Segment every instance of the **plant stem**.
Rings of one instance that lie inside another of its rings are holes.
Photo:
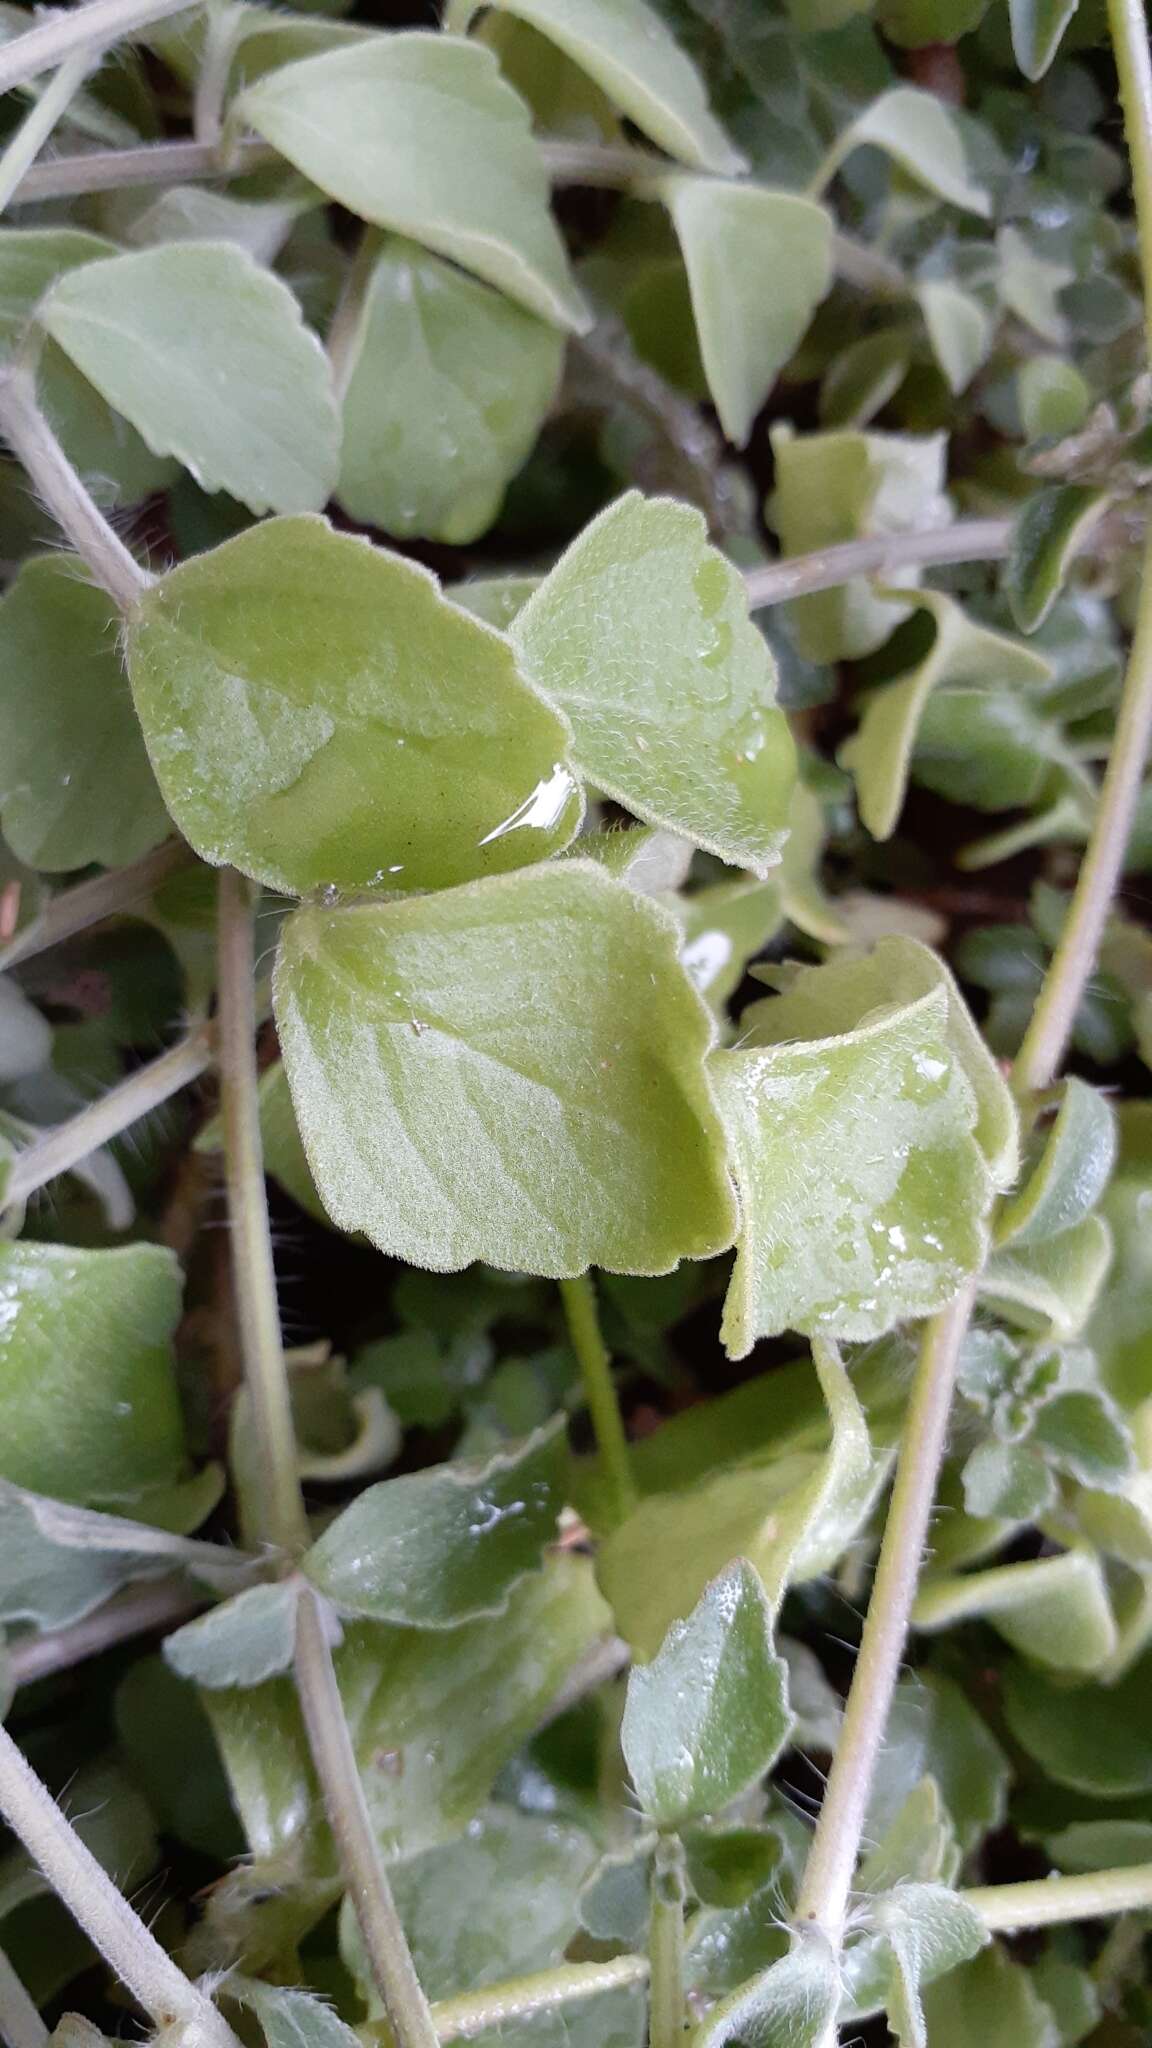
[[[399,2048],[438,2048],[437,2029],[418,1979],[375,1836],[339,1692],[319,1596],[309,1587],[301,1592],[297,1610],[295,1675],[312,1755],[325,1798],[328,1815],[374,1977]]]
[[[4,1195],[5,1207],[24,1202],[41,1187],[66,1172],[197,1078],[212,1061],[210,1028],[202,1024],[157,1059],[135,1071],[113,1089],[16,1156]]]
[[[650,1968],[647,1957],[629,1954],[603,1962],[565,1964],[436,2002],[429,2009],[440,2042],[475,2035],[501,2023],[542,2014],[569,2003],[644,1983]]]
[[[797,1919],[820,1926],[837,1953],[841,1947],[852,1880],[862,1834],[875,1762],[881,1746],[903,1651],[948,1423],[956,1361],[976,1293],[973,1280],[947,1309],[928,1324],[903,1429],[895,1478],[875,1578],[841,1730],[796,1907]]]
[[[0,1948],[0,2039],[7,2048],[43,2048],[49,2037],[48,2029],[6,1953]]]
[[[0,1811],[70,1912],[158,2028],[179,2022],[190,2030],[189,2040],[204,2048],[236,2048],[235,2036],[209,1999],[185,1977],[137,1915],[72,1827],[6,1730],[0,1726]]]
[[[54,69],[74,52],[89,52],[128,37],[135,30],[186,9],[190,0],[85,0],[85,4],[53,14],[0,47],[0,94],[48,70]]]
[[[8,1647],[8,1674],[17,1688],[74,1666],[118,1644],[150,1632],[175,1626],[195,1616],[207,1603],[207,1595],[198,1597],[181,1577],[142,1584],[125,1591],[82,1620],[64,1628],[11,1640]]]
[[[572,1348],[579,1363],[587,1404],[592,1418],[596,1442],[611,1500],[614,1519],[622,1522],[635,1507],[637,1495],[625,1433],[612,1376],[610,1358],[601,1333],[595,1289],[589,1273],[558,1282]]]
[[[255,1045],[256,1011],[253,960],[254,917],[251,885],[234,870],[224,869],[219,880],[218,969],[219,1013],[217,1023],[225,1168],[231,1235],[233,1280],[248,1393],[252,1405],[256,1451],[262,1467],[262,1483],[249,1509],[264,1541],[293,1557],[308,1547],[309,1532],[297,1470],[294,1428],[281,1335],[263,1171]]]
[[[105,918],[121,912],[148,895],[171,874],[193,863],[195,857],[181,840],[169,840],[131,864],[109,871],[52,896],[42,912],[0,950],[0,973],[7,970],[81,932]]]
[[[889,576],[902,568],[1001,559],[1009,554],[1014,528],[1011,520],[991,519],[958,522],[929,532],[866,537],[747,571],[745,579],[750,609],[761,609],[795,597],[836,587],[859,575]]]
[[[223,130],[223,112],[232,60],[238,46],[244,18],[240,7],[227,0],[209,0],[205,35],[195,87],[193,109],[193,126],[195,142],[215,152],[219,144]]]
[[[1023,1882],[962,1890],[959,1897],[980,1915],[991,1932],[1007,1932],[1105,1916],[1152,1907],[1152,1863],[1066,1876],[1055,1876]]]
[[[40,94],[0,155],[0,214],[6,209],[27,172],[96,62],[97,53],[83,48],[65,60]]]
[[[686,2012],[683,1975],[685,1890],[686,1886],[684,1849],[676,1835],[662,1835],[657,1843],[652,1870],[649,1939],[650,1982],[649,1999],[649,2048],[683,2048]]]
[[[130,187],[235,178],[278,160],[275,150],[257,138],[244,138],[231,146],[226,164],[214,144],[196,140],[145,144],[122,150],[77,152],[31,167],[15,196],[16,203],[27,204]]]
[[[382,242],[380,231],[366,224],[361,234],[359,244],[349,266],[329,327],[325,344],[332,370],[333,381],[337,399],[343,403],[354,363],[353,348]]]
[[[45,503],[71,545],[122,611],[132,610],[151,580],[120,540],[73,467],[37,404],[34,376],[28,367],[20,364],[0,378],[0,431],[21,463],[33,489]]]

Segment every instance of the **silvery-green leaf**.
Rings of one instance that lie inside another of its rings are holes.
[[[261,264],[273,264],[299,216],[310,207],[307,189],[301,180],[301,195],[264,199],[241,199],[226,191],[199,185],[175,185],[156,193],[128,191],[108,195],[104,215],[120,239],[138,249],[180,240],[232,242]]]
[[[536,575],[511,575],[472,579],[448,587],[447,594],[453,603],[501,631],[506,631],[543,579]]]
[[[987,218],[992,211],[988,193],[974,181],[962,132],[949,107],[934,93],[902,84],[882,94],[841,132],[823,163],[814,185],[822,191],[852,151],[865,143],[885,151],[906,174],[945,201],[964,210]]]
[[[990,1938],[980,1915],[944,1885],[905,1883],[877,1897],[869,1918],[882,1936],[891,1958],[887,2007],[890,2026],[901,2048],[928,2048],[928,2036],[921,1996],[923,1988],[977,1954]]]
[[[1091,407],[1092,395],[1090,386],[1072,362],[1059,356],[1040,353],[1026,358],[1017,372],[1017,396],[1025,435],[1030,439],[1052,436],[1062,438],[1077,431],[1084,423]]]
[[[110,405],[125,417],[157,455],[176,455],[206,490],[226,490],[256,511],[302,512],[323,506],[336,480],[339,426],[329,366],[317,339],[304,327],[297,302],[286,286],[232,243],[187,241],[171,243],[72,269],[58,278],[38,308],[37,319]]]
[[[1092,1971],[1075,1962],[1052,1945],[1031,1964],[1032,1985],[1055,2020],[1061,2048],[1075,2048],[1095,2031],[1104,2015],[1103,1999]],[[1100,1867],[1109,1867],[1107,1860]],[[1055,1941],[1061,1940],[1057,1931]]]
[[[738,446],[746,445],[755,419],[780,370],[789,361],[832,281],[832,219],[814,200],[749,184],[675,176],[660,179],[655,188],[668,206],[684,256],[701,355],[711,394],[727,438]],[[762,288],[765,277],[772,277],[772,290]]]
[[[913,1625],[926,1631],[949,1627],[961,1620],[978,1617],[986,1620],[1015,1648],[1034,1660],[1066,1672],[1092,1672],[1112,1654],[1116,1644],[1116,1626],[1103,1571],[1095,1554],[1085,1549],[1020,1564],[1011,1564],[952,1578],[926,1576],[913,1609]]]
[[[1084,1335],[1100,1363],[1103,1383],[1126,1408],[1135,1408],[1152,1393],[1152,1344],[1152,1243],[1147,1226],[1152,1202],[1152,1107],[1145,1101],[1121,1103],[1116,1114],[1121,1145],[1117,1167],[1100,1204],[1113,1236],[1114,1254],[1107,1287],[1100,1294]]]
[[[915,333],[910,327],[903,325],[865,335],[835,354],[820,384],[820,417],[822,425],[833,428],[858,428],[866,426],[893,398],[909,372],[915,350]]]
[[[922,312],[933,352],[953,394],[958,395],[966,389],[987,358],[992,345],[993,322],[980,299],[952,280],[924,280],[917,288],[916,296]]]
[[[162,840],[171,826],[147,758],[118,649],[119,611],[71,555],[38,556],[23,564],[0,605],[0,803],[6,840],[19,857],[42,871],[77,869],[95,861],[109,866],[130,863]]]
[[[848,430],[800,435],[781,425],[770,436],[777,472],[766,514],[788,556],[803,554],[856,538],[916,531],[942,524],[948,515],[944,495],[945,437],[917,437]],[[855,578],[836,589],[792,600],[788,609],[799,649],[807,659],[820,662],[859,657],[878,648],[912,607],[891,597],[891,585],[915,587],[920,572],[910,569],[886,574],[887,596],[880,598],[867,578]]]
[[[1107,1819],[1074,1822],[1044,1836],[1044,1848],[1060,1870],[1077,1873],[1152,1862],[1152,1820]]]
[[[697,168],[720,173],[739,172],[745,163],[709,110],[703,83],[696,69],[677,44],[659,11],[644,0],[495,0],[500,9],[519,17],[551,41],[595,81],[608,98],[643,132],[674,157]],[[452,0],[445,13],[445,27],[462,34],[485,0]]]
[[[1029,1445],[988,1441],[976,1448],[965,1463],[962,1476],[965,1508],[973,1517],[1032,1522],[1055,1500],[1056,1488],[1052,1472],[1039,1452]]]
[[[633,490],[607,509],[574,542],[513,621],[510,634],[527,674],[570,718],[574,735],[573,757],[581,773],[644,820],[670,829],[730,861],[761,873],[778,859],[794,777],[795,754],[784,716],[775,704],[775,663],[749,615],[742,579],[729,562],[708,544],[704,517],[692,507],[672,499],[648,499]]]
[[[1012,1960],[1002,1946],[992,1945],[929,1987],[923,2001],[930,2048],[970,2048],[977,2042],[981,2048],[1057,2048],[1057,2037],[1051,2013],[1032,1986],[1027,1969]]]
[[[687,1619],[674,1622],[652,1662],[632,1668],[621,1730],[623,1753],[644,1813],[661,1827],[678,1827],[685,1821],[723,1810],[767,1773],[791,1731],[785,1665],[774,1649],[771,1612],[757,1574],[750,1564],[740,1559],[712,1581]]]
[[[1110,1178],[1117,1155],[1116,1118],[1107,1097],[1074,1076],[1066,1080],[1058,1114],[1048,1132],[1043,1152],[1023,1188],[1002,1208],[997,1229],[998,1243],[1033,1244],[1076,1226],[1094,1210]]]
[[[1079,1337],[1090,1317],[1112,1259],[1112,1238],[1107,1224],[1101,1215],[1090,1215],[1074,1227],[1039,1242],[1006,1246],[993,1252],[980,1278],[980,1294],[1004,1317],[1026,1332],[1061,1342]]]
[[[943,1803],[938,1783],[928,1774],[913,1787],[878,1842],[863,1858],[856,1873],[855,1891],[881,1894],[896,1885],[947,1883],[954,1878],[961,1858],[954,1830]]]
[[[1028,499],[1017,520],[1012,552],[1006,571],[1006,589],[1016,622],[1022,630],[1029,633],[1044,622],[1063,587],[1074,556],[1107,507],[1108,495],[1094,487],[1066,484],[1037,492]]]
[[[746,878],[715,884],[678,900],[683,918],[682,964],[701,993],[720,1011],[742,981],[749,959],[762,950],[785,920],[779,882]]]
[[[580,801],[564,764],[567,726],[522,677],[506,640],[446,601],[430,572],[310,517],[267,521],[162,575],[144,594],[127,627],[128,674],[154,768],[174,819],[198,852],[215,864],[231,863],[275,888],[297,893],[328,885],[343,889],[439,887],[527,862],[567,844],[579,821]],[[293,633],[282,631],[286,607],[292,608]]]
[[[967,1853],[1004,1818],[1012,1774],[1006,1756],[970,1701],[955,1683],[935,1671],[905,1674],[897,1688],[871,1790],[865,1833],[871,1840],[893,1826],[910,1793],[928,1774],[936,1780],[962,1850]]]
[[[208,1688],[257,1685],[292,1666],[295,1644],[297,1589],[289,1580],[250,1587],[167,1636],[163,1647],[166,1660],[180,1676]]]
[[[839,1969],[825,1936],[815,1928],[805,1928],[794,1934],[788,1954],[712,2007],[695,2032],[695,2048],[728,2048],[729,2043],[740,2043],[742,2048],[822,2048],[834,2026],[841,1995]]]
[[[46,1631],[63,1627],[85,1616],[131,1580],[165,1575],[183,1569],[220,1591],[230,1591],[250,1573],[255,1561],[241,1552],[187,1538],[148,1523],[75,1507],[0,1481],[0,1621],[27,1621]],[[210,1511],[219,1495],[218,1477],[213,1492],[192,1482],[188,1491],[203,1493],[179,1525],[188,1528]],[[147,1510],[151,1495],[132,1503],[136,1514]]]
[[[1147,1654],[1116,1683],[1072,1685],[1031,1663],[1012,1662],[1004,1675],[1003,1707],[1009,1731],[1022,1748],[1059,1784],[1098,1798],[1120,1799],[1152,1791],[1152,1735],[1146,1710],[1152,1659]]]
[[[320,188],[364,219],[408,236],[478,275],[548,321],[580,332],[589,324],[585,306],[571,279],[564,248],[549,210],[547,173],[530,133],[528,108],[501,77],[493,54],[478,44],[438,33],[402,31],[312,57],[271,72],[242,94],[232,109],[233,120],[254,128]]]
[[[449,1628],[503,1611],[517,1582],[540,1565],[543,1549],[551,1541],[563,1498],[564,1444],[561,1430],[553,1425],[483,1461],[435,1466],[368,1487],[332,1522],[302,1560],[301,1569],[342,1613],[428,1629]]]
[[[1052,261],[1038,253],[1023,231],[1007,223],[997,232],[996,247],[999,264],[998,293],[1004,305],[1044,340],[1056,346],[1065,345],[1069,323],[1060,304],[1060,292],[1075,280],[1075,270],[1068,264]]]
[[[1027,78],[1037,80],[1046,72],[1053,60],[1064,32],[1078,5],[1078,0],[1009,0],[1012,42],[1017,62]]]
[[[556,395],[564,344],[556,329],[412,242],[388,238],[373,265],[356,324],[341,356],[343,451],[337,497],[353,518],[399,536],[424,535],[458,545],[476,539],[496,518],[506,486],[523,462]]]
[[[228,1994],[252,2010],[258,2019],[268,2048],[356,2048],[357,2036],[332,2008],[309,1992],[261,1982],[254,1978],[231,1977],[228,1983]]]
[[[27,229],[0,228],[0,351],[6,361],[14,355],[42,299],[55,280],[70,271],[117,254],[116,244],[102,236],[65,226]]]

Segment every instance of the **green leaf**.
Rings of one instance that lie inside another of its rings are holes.
[[[921,720],[933,691],[939,688],[1024,690],[1044,683],[1054,672],[1044,656],[1016,640],[970,621],[959,604],[942,593],[923,592],[915,604],[932,615],[935,631],[929,650],[915,667],[867,697],[858,733],[839,751],[839,761],[855,775],[860,816],[875,839],[886,839],[894,832],[905,798],[909,773]]]
[[[997,230],[996,246],[999,269],[997,288],[1002,303],[1045,341],[1058,347],[1065,345],[1068,337],[1068,321],[1060,303],[1060,293],[1076,280],[1073,266],[1041,256],[1026,235],[1013,225],[1008,224]]]
[[[720,1011],[743,979],[749,960],[761,951],[782,925],[785,916],[779,883],[742,878],[713,885],[676,900],[672,907],[684,916],[681,960],[694,985]]]
[[[911,1791],[929,1775],[937,1782],[962,1851],[966,1854],[1004,1818],[1012,1774],[1006,1756],[977,1712],[956,1684],[936,1672],[906,1673],[897,1688],[871,1790],[865,1836],[874,1839],[892,1826]]]
[[[1031,1966],[1032,1985],[1055,2019],[1062,2048],[1078,2048],[1078,2044],[1093,2032],[1103,2017],[1103,2001],[1092,1972],[1068,1959],[1054,1948],[1049,1948]]]
[[[1055,1480],[1043,1457],[1031,1446],[990,1441],[978,1446],[965,1463],[962,1476],[965,1509],[976,1518],[998,1518],[1021,1522],[1035,1520],[1056,1498]]]
[[[770,434],[777,475],[766,512],[787,556],[808,553],[859,537],[916,531],[943,523],[948,505],[943,496],[945,445],[944,436],[914,437],[851,430],[799,435],[780,425]],[[830,662],[874,652],[912,609],[909,603],[877,595],[870,580],[858,577],[832,591],[810,594],[789,603],[788,614],[800,652],[811,661]],[[886,584],[913,587],[920,581],[918,570],[887,574]]]
[[[955,802],[991,811],[1043,803],[1055,764],[1063,769],[1070,756],[1060,726],[1037,706],[1035,699],[1004,689],[956,686],[938,690],[922,704],[911,771],[916,782]],[[994,855],[988,841],[978,850],[981,864],[1007,856],[1008,848]],[[963,854],[966,864],[974,859],[971,848]]]
[[[1052,62],[1064,33],[1078,6],[1078,0],[1009,0],[1012,43],[1017,62],[1027,78],[1037,80],[1047,71]]]
[[[202,1568],[214,1583],[218,1562],[221,1587],[250,1568],[251,1560],[212,1545],[193,1543],[146,1524],[72,1507],[0,1481],[0,1621],[27,1621],[44,1631],[59,1629],[81,1619],[131,1580],[170,1574],[175,1568]]]
[[[580,332],[591,322],[570,275],[564,248],[549,210],[546,168],[531,135],[528,108],[501,78],[495,57],[480,45],[437,33],[409,31],[383,35],[276,69],[242,94],[231,109],[234,124],[251,126],[328,195],[365,219],[419,242],[478,275],[548,321]]]
[[[7,978],[0,978],[0,1085],[35,1074],[50,1064],[53,1050],[53,1030],[44,1015],[23,993],[17,983]]]
[[[755,418],[781,369],[790,361],[816,309],[829,290],[832,274],[832,220],[825,209],[810,199],[747,184],[674,176],[657,180],[654,189],[669,208],[684,257],[701,354],[709,388],[727,438],[740,448],[747,444]],[[760,283],[766,275],[773,278],[773,289],[766,293]]]
[[[975,2042],[982,2048],[1056,2048],[1051,2015],[1033,1988],[1027,1970],[1011,1960],[1003,1948],[995,1944],[930,1986],[924,1997],[924,2014],[931,2048],[971,2048]]]
[[[1084,424],[1090,410],[1092,395],[1090,387],[1073,363],[1058,356],[1041,353],[1025,358],[1017,373],[1017,394],[1024,431],[1028,439],[1052,436],[1062,438],[1078,431]]]
[[[740,2043],[742,2048],[820,2048],[835,2032],[835,2020],[841,1997],[838,1964],[823,1934],[813,1927],[794,1933],[788,1953],[762,1973],[713,2006],[694,2034],[695,2048],[726,2048],[729,2043]]]
[[[187,241],[114,257],[70,271],[58,278],[39,307],[37,319],[106,400],[133,425],[156,455],[175,455],[207,491],[226,490],[256,511],[304,512],[322,507],[337,478],[339,425],[328,362],[287,287],[233,244]]]
[[[983,1260],[992,1181],[977,1137],[978,1101],[951,1023],[955,998],[929,950],[906,940],[886,940],[866,959],[799,971],[784,993],[744,1012],[739,1050],[717,1052],[712,1061],[714,1085],[731,1133],[743,1215],[742,1234],[722,1328],[731,1355],[744,1357],[758,1338],[790,1327],[857,1339],[875,1337],[904,1319],[943,1305]]]
[[[1099,1360],[1104,1383],[1123,1406],[1134,1407],[1152,1393],[1152,1244],[1147,1227],[1152,1200],[1152,1106],[1142,1101],[1119,1105],[1120,1154],[1116,1170],[1100,1206],[1112,1234],[1114,1254],[1107,1287],[1101,1291],[1084,1334]]]
[[[337,498],[353,518],[400,536],[422,535],[460,545],[482,535],[497,516],[507,484],[526,458],[556,395],[564,347],[557,330],[413,243],[390,237],[376,259],[342,363],[344,444]]]
[[[145,592],[127,627],[127,660],[135,701],[160,785],[178,825],[203,858],[231,864],[280,890],[436,887],[524,863],[567,844],[579,820],[580,802],[563,762],[567,729],[521,677],[507,641],[447,603],[429,572],[309,517],[265,522],[169,572]]]
[[[1147,1713],[1148,1686],[1152,1675],[1152,1659],[1146,1656],[1113,1685],[1067,1685],[1029,1663],[1011,1663],[1004,1675],[1003,1707],[1010,1732],[1023,1749],[1059,1784],[1103,1798],[1121,1798],[1152,1791],[1152,1732]]]
[[[767,645],[750,619],[740,574],[708,542],[703,516],[683,503],[629,492],[598,517],[574,542],[512,623],[511,636],[526,671],[572,721],[575,760],[581,773],[646,821],[666,827],[730,861],[761,873],[779,859],[796,760],[785,717],[775,704],[775,667]]]
[[[878,1897],[869,1915],[892,1957],[887,2005],[890,2028],[903,2048],[929,2048],[921,1993],[926,1986],[977,1954],[990,1939],[981,1917],[959,1897],[942,1884],[904,1884]]]
[[[1015,619],[1022,632],[1032,632],[1046,619],[1063,587],[1075,555],[1109,504],[1108,493],[1080,484],[1066,484],[1034,493],[1026,502],[1016,524],[1012,553],[1007,566],[1005,585]]]
[[[1152,1820],[1104,1819],[1072,1823],[1043,1838],[1046,1851],[1061,1870],[1076,1873],[1097,1871],[1105,1868],[1137,1865],[1152,1861]]]
[[[1058,1341],[1073,1340],[1083,1332],[1104,1282],[1112,1257],[1111,1232],[1101,1215],[1090,1215],[1073,1228],[1037,1243],[999,1248],[987,1262],[980,1279],[980,1295],[1008,1320],[1024,1331]]]
[[[901,388],[911,367],[915,343],[914,333],[907,325],[881,329],[850,343],[833,357],[822,379],[819,404],[821,424],[834,428],[862,428],[882,410]]]
[[[24,562],[0,606],[0,797],[5,837],[18,857],[43,871],[78,869],[96,861],[109,866],[130,863],[159,842],[171,827],[150,768],[117,647],[119,612],[74,557],[57,555]]]
[[[183,1430],[170,1344],[181,1309],[181,1280],[176,1258],[159,1247],[140,1244],[113,1250],[82,1250],[53,1244],[0,1243],[0,1476],[23,1488],[79,1503],[134,1501],[149,1488],[168,1485],[178,1477],[184,1458]]]
[[[988,192],[973,181],[962,131],[950,108],[936,94],[910,86],[897,86],[882,94],[842,131],[822,165],[813,186],[822,191],[852,151],[866,143],[885,152],[909,177],[948,203],[987,218],[992,210]]]
[[[857,1892],[882,1893],[897,1885],[945,1883],[955,1877],[961,1857],[951,1821],[944,1807],[939,1785],[929,1774],[915,1784],[874,1848],[861,1860],[853,1887]]]
[[[504,1611],[517,1581],[540,1566],[543,1549],[552,1538],[561,1505],[565,1452],[562,1430],[553,1425],[485,1461],[434,1467],[368,1487],[338,1516],[304,1558],[300,1568],[342,1613],[429,1629],[448,1628]]]
[[[928,1575],[923,1581],[912,1613],[915,1627],[935,1631],[975,1617],[985,1619],[1014,1647],[1028,1657],[1064,1672],[1093,1672],[1116,1648],[1116,1626],[1101,1564],[1093,1552],[1072,1550],[1033,1562],[1008,1565],[953,1578]]]
[[[1111,1176],[1117,1153],[1116,1117],[1106,1096],[1073,1076],[1066,1080],[1058,1114],[1048,1133],[1042,1155],[1023,1188],[1002,1208],[997,1229],[998,1243],[1035,1244],[1081,1223],[1095,1208]]]
[[[57,278],[74,269],[117,254],[116,244],[104,237],[68,227],[26,229],[0,229],[0,352],[7,362],[16,353],[44,295]]]
[[[704,1077],[710,1020],[676,959],[676,927],[649,899],[610,881],[594,863],[567,862],[409,903],[297,912],[285,927],[276,973],[275,1002],[285,1064],[316,1185],[333,1220],[416,1264],[452,1270],[479,1258],[502,1268],[562,1277],[597,1264],[611,1271],[666,1272],[682,1257],[706,1257],[731,1241],[734,1221],[722,1131]]]
[[[916,295],[924,319],[933,353],[954,397],[965,391],[990,354],[995,325],[980,299],[954,282],[947,280],[926,280],[917,286]]]
[[[501,631],[506,631],[543,579],[539,575],[510,574],[487,578],[476,578],[449,586],[446,594],[455,605]]]
[[[163,1647],[166,1660],[178,1676],[210,1689],[257,1685],[292,1666],[295,1646],[297,1588],[289,1581],[250,1587],[167,1636]]]
[[[566,54],[638,128],[672,156],[696,168],[721,173],[739,172],[746,164],[709,111],[705,89],[696,69],[679,47],[658,11],[643,0],[496,0],[500,9],[528,23]],[[445,27],[462,34],[485,0],[452,0],[445,13]]]
[[[268,2048],[356,2048],[357,2036],[323,2000],[307,1992],[263,1983],[253,1978],[232,1978],[227,1985],[227,1994],[251,2009],[258,2019]]]
[[[787,1703],[786,1667],[773,1647],[771,1611],[754,1568],[740,1559],[709,1585],[688,1619],[674,1623],[652,1663],[633,1667],[620,1735],[625,1757],[643,1812],[660,1827],[678,1827],[685,1821],[723,1810],[764,1776],[787,1741],[792,1722]]]

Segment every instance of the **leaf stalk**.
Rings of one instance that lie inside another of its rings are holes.
[[[596,1442],[610,1495],[614,1519],[620,1523],[633,1511],[638,1497],[624,1428],[611,1369],[611,1359],[602,1336],[594,1284],[589,1273],[558,1282],[570,1339],[581,1372],[586,1400],[592,1419]]]

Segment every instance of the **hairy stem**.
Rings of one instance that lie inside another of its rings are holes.
[[[119,539],[67,457],[37,403],[34,376],[27,366],[18,366],[0,378],[0,431],[23,467],[29,481],[62,530],[67,540],[122,611],[132,610],[151,580]]]
[[[558,1282],[571,1343],[579,1364],[598,1449],[616,1520],[621,1522],[635,1507],[637,1496],[628,1447],[611,1371],[611,1361],[601,1333],[595,1289],[589,1274]]]
[[[0,1948],[0,2040],[6,2048],[44,2048],[50,2032],[5,1951]]]
[[[0,1811],[54,1890],[124,1984],[159,2028],[178,2022],[189,2029],[188,2040],[199,2048],[236,2048],[235,2036],[209,1999],[186,1978],[134,1911],[70,1824],[6,1730],[0,1726]]]
[[[24,177],[96,62],[98,54],[83,48],[65,60],[45,87],[0,155],[0,214],[6,209]]]
[[[190,0],[89,0],[67,11],[54,12],[32,28],[0,47],[0,93],[8,93],[13,87],[59,65],[77,51],[91,52],[129,36],[134,30],[187,9]]]
[[[219,1014],[217,1024],[225,1168],[231,1236],[233,1280],[248,1393],[252,1405],[256,1451],[263,1472],[257,1498],[248,1503],[253,1525],[267,1543],[293,1556],[308,1547],[309,1533],[297,1469],[294,1427],[282,1344],[263,1171],[255,1042],[254,917],[251,885],[234,870],[224,869],[219,882],[218,966]]]
[[[7,970],[85,930],[105,918],[120,913],[147,896],[171,874],[193,863],[195,857],[181,840],[168,840],[135,862],[118,869],[112,869],[54,895],[42,911],[0,951],[0,973]]]
[[[1008,1932],[1152,1908],[1152,1863],[1092,1872],[963,1890],[959,1896],[980,1915],[991,1932]]]
[[[630,1953],[604,1962],[569,1963],[442,2000],[431,2005],[431,2015],[439,2041],[469,2037],[506,2022],[532,2017],[581,2000],[643,1983],[648,1975],[648,1958]]]
[[[437,2029],[418,1979],[375,1836],[340,1696],[319,1597],[310,1587],[300,1594],[297,1612],[295,1675],[308,1737],[349,1892],[361,1930],[375,1982],[386,2008],[398,2048],[438,2048]]]
[[[686,1877],[683,1845],[677,1837],[669,1835],[659,1838],[653,1862],[649,1935],[650,1985],[649,1998],[649,2048],[682,2048],[686,2015],[683,1972]]]
[[[1009,554],[1014,528],[1010,519],[960,521],[928,532],[866,537],[747,571],[745,579],[750,609],[757,610],[800,596],[836,587],[859,575],[885,576],[911,566],[927,566],[1000,559]]]
[[[72,153],[31,167],[15,195],[16,203],[27,204],[132,187],[230,179],[277,161],[276,151],[259,139],[245,138],[231,146],[226,164],[221,158],[216,144],[197,140],[145,144],[126,149]]]
[[[36,1191],[69,1170],[196,1079],[212,1061],[210,1028],[202,1024],[154,1061],[143,1066],[67,1122],[50,1131],[16,1157],[3,1198],[7,1207],[27,1200]]]

